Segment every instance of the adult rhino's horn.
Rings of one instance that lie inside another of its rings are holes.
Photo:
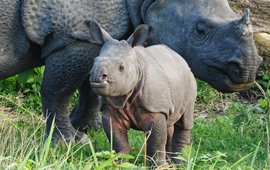
[[[250,19],[249,14],[250,12],[248,8],[247,7],[244,11],[244,15],[243,16],[239,21],[237,27],[238,28],[241,35],[244,35],[250,32],[253,32],[252,28],[250,24]]]

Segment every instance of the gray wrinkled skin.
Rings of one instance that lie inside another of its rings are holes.
[[[164,34],[154,34],[149,41],[150,44],[155,44],[161,41],[185,58],[196,77],[208,83],[216,89],[222,92],[228,92],[241,91],[250,87],[253,83],[255,79],[257,69],[262,60],[258,55],[256,48],[253,41],[253,34],[251,24],[249,20],[249,12],[246,8],[245,14],[242,18],[231,10],[226,0],[197,0],[181,1],[181,7],[178,1],[170,0],[164,1],[157,1],[149,7],[144,16],[144,22],[153,26],[156,32],[163,31]],[[179,23],[174,22],[176,19]]]
[[[114,38],[121,38],[128,32],[131,24],[128,13],[125,0],[98,1],[90,0],[22,0],[8,1],[2,0],[0,7],[0,80],[4,79],[32,68],[44,65],[46,66],[41,90],[42,103],[44,115],[47,119],[46,128],[46,133],[48,135],[54,115],[56,118],[55,123],[57,128],[54,131],[53,135],[54,139],[59,139],[63,138],[68,141],[73,141],[75,137],[83,140],[87,137],[82,133],[76,131],[77,127],[84,131],[84,128],[101,128],[101,118],[99,114],[97,95],[91,90],[88,79],[88,75],[91,68],[93,59],[99,53],[100,45],[93,44],[89,42],[89,30],[85,23],[88,20],[94,19],[100,22]],[[69,117],[69,109],[70,101],[76,89],[79,89],[80,95],[79,102],[73,110],[71,114],[71,121]]]
[[[163,164],[166,160],[166,152],[181,152],[181,149],[190,142],[190,132],[193,126],[193,114],[196,97],[197,89],[195,78],[184,59],[179,55],[164,45],[158,45],[150,46],[146,48],[138,46],[146,41],[151,31],[151,27],[146,25],[142,25],[137,28],[130,40],[130,45],[124,40],[120,41],[113,39],[94,21],[90,21],[89,25],[92,37],[98,44],[104,44],[100,52],[99,56],[95,58],[93,67],[90,72],[90,83],[94,92],[100,95],[100,107],[102,114],[103,126],[109,140],[111,139],[110,134],[110,120],[111,120],[113,136],[113,146],[115,151],[118,152],[128,148],[127,135],[127,131],[132,128],[146,132],[151,131],[151,134],[147,142],[147,155],[154,158],[158,164]]]
[[[113,38],[120,39],[128,36],[137,25],[147,23],[155,28],[153,35],[149,40],[149,45],[160,44],[165,44],[178,53],[186,60],[195,76],[205,81],[218,90],[224,92],[231,92],[244,90],[250,87],[254,80],[256,71],[261,59],[258,55],[252,39],[252,31],[248,16],[248,12],[242,17],[232,12],[226,0],[115,0],[106,1],[86,0],[15,0],[11,1],[1,0],[0,11],[0,80],[4,79],[32,68],[44,65],[46,66],[41,91],[44,116],[48,118],[46,125],[46,133],[48,133],[54,116],[56,116],[56,128],[53,134],[55,139],[60,139],[62,134],[65,140],[74,140],[76,129],[85,130],[89,128],[101,128],[101,122],[98,112],[98,102],[96,94],[92,91],[88,82],[88,74],[92,66],[93,59],[98,55],[101,46],[90,41],[90,31],[85,22],[91,20],[96,20]],[[79,89],[80,96],[77,104],[69,116],[69,107],[70,101],[76,89]],[[78,133],[77,137],[82,138],[83,134]]]

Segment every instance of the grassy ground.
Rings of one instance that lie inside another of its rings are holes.
[[[120,155],[113,152],[103,130],[87,132],[92,142],[84,145],[62,143],[58,144],[50,142],[50,138],[45,141],[43,137],[45,121],[41,113],[41,104],[39,94],[31,92],[33,84],[29,87],[19,87],[29,89],[23,93],[18,90],[12,89],[0,91],[0,169],[56,169],[73,170],[77,169],[81,170],[92,169],[132,169],[143,169],[145,160],[143,148],[145,137],[145,133],[133,130],[129,130],[129,142],[132,149],[129,155]],[[256,93],[248,97],[245,93],[245,99],[238,94],[221,94],[216,91],[203,82],[198,81],[199,88],[195,111],[194,127],[192,131],[192,143],[184,149],[182,155],[178,157],[184,162],[179,165],[168,164],[164,169],[269,169],[269,136],[268,128],[269,124],[268,102],[270,94],[265,88],[265,99],[259,90],[255,86]],[[120,157],[132,157],[129,164],[117,164],[112,162]]]

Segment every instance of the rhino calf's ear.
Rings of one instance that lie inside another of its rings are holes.
[[[108,41],[112,39],[112,37],[101,27],[99,25],[96,21],[92,20],[91,20],[87,22],[89,29],[91,37],[91,40],[89,41],[93,41],[98,44],[102,45],[106,43]]]
[[[127,41],[131,46],[132,47],[141,45],[146,42],[148,38],[152,35],[153,31],[153,27],[152,26],[143,24],[143,25],[138,26],[135,30],[133,34],[129,37]]]

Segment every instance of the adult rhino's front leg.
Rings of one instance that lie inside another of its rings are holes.
[[[86,135],[82,133],[77,131],[71,124],[69,117],[69,110],[71,99],[75,91],[80,85],[87,76],[91,68],[91,63],[94,57],[99,51],[99,46],[93,45],[89,43],[83,42],[74,42],[68,46],[54,53],[45,59],[45,69],[43,81],[41,89],[41,93],[43,108],[44,113],[47,118],[46,127],[46,134],[50,134],[49,133],[52,123],[53,118],[55,117],[55,127],[53,133],[53,138],[57,140],[63,138],[67,141],[74,141],[75,138],[85,140],[81,142],[84,142],[88,139]]]
[[[88,76],[79,87],[79,100],[77,104],[72,111],[70,115],[70,119],[72,124],[75,129],[86,132],[89,128],[94,130],[102,128],[101,116],[99,112],[98,97],[92,90],[90,86],[89,80],[89,76]]]

